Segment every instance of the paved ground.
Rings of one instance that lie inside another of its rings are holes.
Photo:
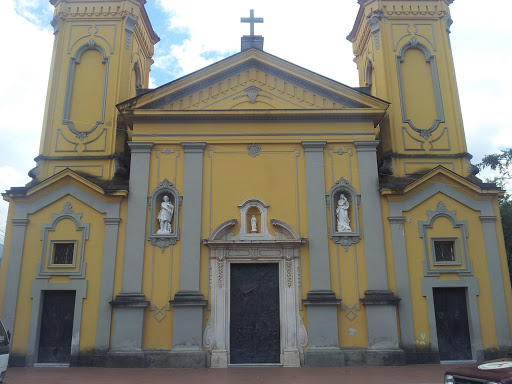
[[[156,384],[163,383],[170,384],[183,383],[192,384],[196,383],[221,384],[242,383],[247,384],[274,383],[278,384],[305,383],[321,384],[325,383],[364,384],[370,383],[387,384],[439,384],[443,382],[443,376],[447,365],[413,365],[398,367],[353,367],[331,368],[298,368],[262,367],[215,369],[114,369],[100,368],[9,368],[5,380],[6,384],[81,384],[85,383],[104,384]]]

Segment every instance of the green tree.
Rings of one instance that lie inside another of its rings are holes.
[[[487,155],[483,158],[481,163],[477,164],[480,170],[488,168],[498,172],[500,174],[490,181],[495,183],[504,190],[507,183],[512,180],[511,170],[510,170],[512,163],[512,147],[505,150],[502,150],[498,153]],[[500,212],[504,236],[505,245],[510,275],[512,281],[512,195],[506,192],[505,195],[499,199]]]

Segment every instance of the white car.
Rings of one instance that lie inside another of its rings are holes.
[[[9,351],[10,333],[6,332],[5,328],[3,324],[0,319],[0,384],[4,382],[3,381],[8,365],[9,355]]]

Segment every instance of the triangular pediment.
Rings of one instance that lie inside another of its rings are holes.
[[[262,51],[251,48],[156,89],[122,103],[117,106],[124,115],[128,115],[135,111],[149,110],[158,111],[204,111],[269,110],[314,110],[351,111],[364,109],[367,114],[371,109],[377,114],[383,115],[388,106],[386,102],[363,93],[358,90],[322,76]]]

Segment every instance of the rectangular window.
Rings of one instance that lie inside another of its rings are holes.
[[[434,242],[434,254],[435,262],[437,263],[442,262],[440,263],[447,262],[452,262],[456,261],[455,257],[454,246],[454,241],[450,241],[442,240],[444,241],[436,240]]]
[[[53,264],[73,264],[74,260],[74,253],[75,243],[53,243]]]

